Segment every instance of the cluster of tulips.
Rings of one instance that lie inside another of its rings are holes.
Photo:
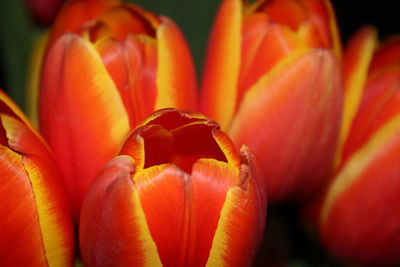
[[[58,14],[50,31],[37,46],[30,78],[28,119],[9,97],[0,92],[0,266],[73,266],[78,254],[85,266],[251,266],[264,237],[267,204],[293,201],[301,203],[303,216],[317,231],[321,245],[335,260],[370,265],[400,265],[400,38],[395,37],[379,42],[375,28],[367,27],[356,33],[343,50],[330,0],[268,0],[262,1],[222,0],[211,31],[200,86],[198,84],[190,52],[182,34],[174,22],[131,3],[123,3],[117,0],[72,0],[66,2]]]

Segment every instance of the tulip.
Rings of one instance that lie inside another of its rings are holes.
[[[103,165],[116,155],[126,135],[143,119],[157,109],[168,107],[188,109],[196,109],[196,83],[191,56],[181,33],[173,22],[169,18],[157,16],[133,4],[124,4],[117,1],[87,1],[69,1],[62,9],[49,35],[44,54],[40,86],[40,130],[52,149],[66,179],[67,187],[73,206],[75,218],[78,217],[82,200],[91,182]]]
[[[25,0],[25,4],[32,18],[37,22],[44,25],[48,25],[52,23],[56,14],[61,7],[64,1],[65,0]]]
[[[119,155],[110,161],[93,182],[86,196],[82,209],[80,225],[80,239],[81,253],[85,266],[250,266],[258,244],[263,233],[266,202],[259,170],[251,153],[244,147],[238,155],[228,136],[218,128],[217,124],[198,114],[186,113],[172,109],[165,109],[155,113],[145,121],[129,135]]]
[[[4,93],[0,91],[0,182],[1,186],[0,193],[0,266],[73,266],[74,252],[74,237],[72,225],[72,219],[66,197],[61,184],[61,176],[47,147],[38,134],[33,128],[19,109]]]
[[[236,145],[246,144],[260,160],[266,182],[269,199],[273,201],[284,201],[303,197],[318,187],[329,169],[336,145],[341,116],[342,94],[340,68],[341,49],[332,8],[329,1],[290,0],[260,1],[249,3],[238,0],[225,0],[218,11],[209,42],[203,78],[201,111],[219,123],[228,133]]]
[[[367,265],[400,265],[400,259],[400,107],[400,38],[393,38],[378,46],[375,29],[370,28],[364,28],[354,36],[345,52],[345,108],[343,124],[347,131],[342,130],[342,138],[339,152],[337,168],[318,201],[317,215],[319,230],[323,243],[332,255],[340,259],[356,262]]]

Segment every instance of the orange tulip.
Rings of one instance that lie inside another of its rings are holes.
[[[168,107],[174,107],[186,109],[196,109],[196,87],[195,74],[190,53],[181,33],[175,24],[169,18],[157,16],[133,4],[124,4],[117,1],[78,0],[68,2],[62,9],[48,38],[44,55],[40,86],[40,129],[52,149],[65,177],[76,218],[78,215],[83,197],[90,183],[102,166],[117,154],[123,140],[129,131],[140,121],[157,109]]]
[[[329,169],[337,139],[341,115],[342,94],[340,68],[340,46],[333,11],[329,1],[319,0],[271,0],[249,3],[238,0],[225,0],[221,5],[214,24],[209,42],[204,73],[201,111],[221,124],[237,145],[246,144],[252,149],[260,162],[267,182],[268,198],[274,201],[281,201],[300,197],[312,191],[321,184],[322,179]]]
[[[0,182],[1,186],[0,193],[0,266],[73,266],[74,255],[74,237],[72,225],[72,219],[65,194],[62,187],[60,174],[47,147],[19,109],[4,93],[0,91]]]
[[[385,42],[377,48],[377,37],[374,29],[364,28],[352,39],[345,53],[345,104],[345,117],[342,128],[342,138],[337,158],[338,162],[336,172],[327,186],[318,204],[318,223],[323,242],[329,251],[338,258],[370,265],[380,266],[384,264],[396,265],[400,264],[400,106],[400,38],[394,38]]]
[[[260,184],[262,178],[251,154],[244,147],[239,156],[229,138],[219,129],[218,125],[197,114],[186,113],[171,109],[156,112],[137,128],[128,138],[119,155],[107,165],[94,181],[85,199],[82,209],[80,225],[80,239],[81,253],[85,266],[250,266],[263,232],[266,205],[264,193]]]

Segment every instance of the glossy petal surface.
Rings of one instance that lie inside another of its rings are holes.
[[[100,58],[91,44],[75,35],[65,35],[52,48],[47,57],[42,77],[48,76],[52,79],[44,79],[41,90],[40,123],[41,131],[53,150],[59,165],[66,179],[67,186],[73,205],[75,219],[79,214],[80,206],[84,195],[90,183],[102,166],[117,153],[119,146],[129,129],[127,114],[117,89],[102,63]],[[97,116],[93,113],[95,109]]]

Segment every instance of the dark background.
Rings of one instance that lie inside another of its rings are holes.
[[[0,8],[0,88],[8,92],[22,108],[24,104],[24,92],[26,85],[27,70],[32,46],[35,39],[47,28],[34,24],[29,16],[24,4],[23,0],[2,1]],[[270,266],[279,266],[283,264],[291,266],[336,266],[336,262],[328,257],[322,249],[316,238],[310,238],[298,222],[297,208],[296,204],[287,204],[279,207],[269,207],[267,234],[267,238],[263,244],[256,265],[264,267],[267,257]],[[181,28],[189,43],[199,76],[200,76],[208,34],[218,5],[221,1],[217,0],[139,0],[132,1],[156,13],[166,15],[174,19]],[[349,38],[356,30],[365,25],[374,25],[378,29],[380,40],[384,39],[393,34],[400,32],[398,1],[342,1],[336,0],[332,2],[335,9],[343,43],[346,43]]]

